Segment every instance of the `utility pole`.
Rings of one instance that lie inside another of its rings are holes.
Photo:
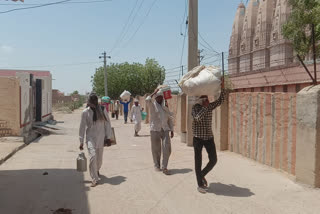
[[[225,78],[225,74],[224,61],[224,52],[222,52],[222,81],[224,82],[225,81],[224,76]]]
[[[198,0],[189,0],[189,5],[188,36],[188,71],[190,71],[197,66],[199,61],[198,58]],[[192,123],[192,118],[191,114],[192,108],[195,103],[195,97],[191,96],[188,96],[187,101],[187,122],[186,126],[187,130],[186,138],[186,142],[188,146],[192,146],[193,144]]]
[[[100,57],[99,55],[99,59],[103,58],[104,62],[104,82],[105,92],[105,96],[108,96],[107,81],[107,58],[109,58],[110,60],[111,56],[107,56],[105,50],[101,55]]]

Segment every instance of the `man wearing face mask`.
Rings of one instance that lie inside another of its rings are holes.
[[[223,103],[225,95],[224,85],[222,80],[221,92],[220,96],[215,102],[210,103],[206,94],[198,98],[197,103],[193,106],[192,111],[193,121],[192,125],[193,135],[193,144],[195,156],[195,169],[198,186],[198,191],[205,194],[208,187],[207,179],[206,181],[205,177],[213,168],[217,162],[217,156],[212,129],[212,111]],[[202,164],[202,150],[204,146],[209,156],[209,161],[205,168],[201,170]]]
[[[173,138],[174,136],[172,115],[168,108],[165,106],[165,102],[163,97],[163,93],[158,89],[156,89],[153,94],[152,94],[146,98],[146,102],[149,106],[150,112],[151,146],[154,165],[156,171],[161,171],[160,167],[161,149],[163,154],[162,163],[162,172],[166,175],[170,174],[167,168],[169,159],[171,152],[171,141],[170,137]],[[153,95],[155,98],[155,100],[152,100]]]

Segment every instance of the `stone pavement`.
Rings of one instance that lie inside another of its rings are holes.
[[[80,173],[75,170],[79,144],[77,136],[80,116],[80,111],[76,111],[74,114],[56,115],[57,120],[65,122],[59,125],[65,127],[68,134],[42,137],[19,152],[0,166],[0,213],[11,214],[40,214],[51,213],[60,208],[67,208],[78,214],[133,213],[141,214],[148,213],[156,214],[213,213],[319,213],[320,207],[320,191],[296,183],[285,175],[271,168],[257,163],[230,152],[219,152],[217,165],[207,177],[210,187],[208,194],[200,194],[196,189],[196,180],[194,172],[193,149],[179,142],[179,137],[174,137],[172,144],[172,154],[169,165],[172,175],[167,176],[160,172],[154,171],[152,161],[150,146],[149,127],[144,125],[140,137],[133,137],[133,124],[123,124],[122,120],[116,121],[112,118],[112,123],[117,135],[118,145],[105,149],[103,166],[101,170],[102,178],[101,184],[94,188],[90,188],[90,177],[88,172]]]

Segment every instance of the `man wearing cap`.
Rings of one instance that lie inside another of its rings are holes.
[[[131,112],[130,119],[132,123],[134,120],[135,125],[134,128],[135,132],[134,135],[135,137],[139,136],[138,133],[141,129],[141,124],[142,118],[141,113],[143,110],[140,105],[138,99],[134,99],[134,104],[131,109]]]
[[[164,174],[168,175],[170,174],[167,168],[169,159],[171,152],[171,142],[170,135],[172,139],[174,136],[172,115],[168,108],[165,106],[165,102],[163,97],[163,93],[158,89],[156,89],[153,94],[152,94],[146,98],[146,103],[149,107],[150,111],[150,120],[151,146],[154,165],[156,171],[161,171],[160,166],[161,150],[163,154],[162,163],[162,170]],[[153,95],[155,98],[155,100],[152,99]]]

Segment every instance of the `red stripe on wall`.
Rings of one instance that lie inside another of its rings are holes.
[[[271,113],[272,109],[272,95],[270,94],[266,94],[266,100],[265,104],[266,112],[266,126],[266,155],[265,164],[271,166],[271,130],[272,126],[271,121],[272,123],[272,117]]]
[[[255,149],[256,151],[256,145],[255,147],[256,141],[256,119],[257,103],[257,98],[258,98],[256,93],[252,93],[252,137],[251,154],[251,158],[255,160],[256,160]]]
[[[249,98],[248,94],[245,94],[244,99],[244,119],[243,117],[244,123],[244,137],[243,148],[243,152],[244,156],[248,157],[247,147],[248,143],[248,115],[249,105],[248,107],[249,102]]]
[[[276,125],[276,129],[275,144],[275,160],[274,167],[276,168],[280,168],[280,155],[281,137],[281,130],[282,126],[281,113],[281,103],[282,95],[280,94],[275,94],[275,111]]]
[[[42,118],[44,118],[51,115],[53,113],[48,113],[50,114],[43,115]]]
[[[237,94],[234,94],[233,101],[233,110],[232,108],[233,114],[232,112],[233,120],[233,152],[237,152],[237,125],[237,121],[236,123],[237,117],[237,113],[236,102],[236,98]]]
[[[243,132],[243,119],[244,105],[243,103],[244,93],[241,93],[239,97],[239,103],[240,119],[240,123],[238,124],[239,128],[239,152],[240,154],[244,154],[243,151],[243,138],[242,140]]]
[[[283,123],[282,121],[283,127],[283,131],[282,150],[282,166],[281,166],[283,170],[288,172],[288,140],[289,116],[288,111],[289,113],[289,94],[287,93],[286,92],[283,96]]]
[[[259,96],[259,115],[260,113],[259,122],[259,128],[258,145],[258,155],[257,160],[262,163],[263,161],[263,157],[264,139],[264,105],[265,105],[264,98],[264,93],[260,93]]]

